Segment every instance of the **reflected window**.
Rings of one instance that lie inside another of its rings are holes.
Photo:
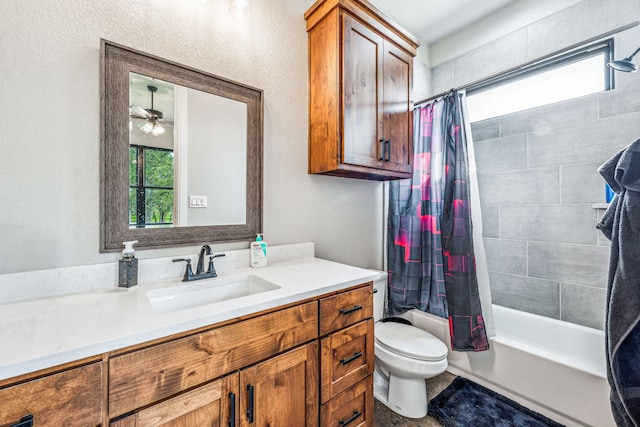
[[[129,224],[131,228],[164,227],[173,225],[174,217],[174,154],[172,150],[136,145],[130,145],[129,150],[130,154],[129,171]]]

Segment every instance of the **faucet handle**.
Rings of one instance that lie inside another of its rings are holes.
[[[176,262],[186,262],[186,267],[182,282],[183,281],[190,281],[194,275],[191,266],[191,261],[190,259],[186,259],[180,258],[182,259],[174,259],[171,261]]]
[[[211,277],[217,277],[217,273],[214,266],[213,259],[217,257],[223,257],[227,255],[225,254],[217,254],[215,255],[209,255],[209,261],[207,273],[209,275],[211,275]]]

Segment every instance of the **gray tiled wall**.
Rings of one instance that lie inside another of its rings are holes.
[[[612,93],[594,95],[472,124],[483,218],[483,232],[494,303],[521,310],[597,328],[603,328],[609,247],[595,227],[601,213],[592,204],[604,202],[604,182],[597,172],[597,167],[640,135],[640,104],[636,112],[599,118],[598,114],[600,99],[605,96],[611,104]],[[629,95],[618,90],[622,99]]]
[[[472,124],[483,218],[483,233],[494,303],[521,310],[596,328],[603,329],[609,252],[609,241],[594,227],[603,212],[592,205],[604,202],[604,182],[597,172],[597,167],[640,135],[640,74],[615,73],[616,89]],[[459,86],[591,38],[625,24],[631,20],[629,12],[640,14],[640,3],[636,0],[616,0],[612,3],[598,0],[585,0],[574,6],[535,23],[528,27],[432,69],[432,87],[435,93]],[[640,41],[640,27],[618,33],[615,38],[616,58],[628,56]]]

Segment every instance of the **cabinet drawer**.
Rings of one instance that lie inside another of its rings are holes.
[[[118,416],[221,376],[227,373],[268,358],[283,351],[317,338],[318,323],[318,310],[316,302],[310,302],[215,329],[137,351],[110,359],[109,372],[109,398],[110,418]]]
[[[330,297],[324,298],[320,300],[320,336],[333,332],[346,326],[351,325],[373,316],[373,292],[372,285],[360,288]]]
[[[80,426],[84,427],[101,425],[102,417],[102,366],[100,362],[89,365],[72,369],[0,390],[0,425],[15,425],[22,417],[32,414],[34,426]]]
[[[369,376],[321,406],[321,420],[320,425],[324,427],[356,427],[373,426],[373,408],[374,404],[373,389],[373,376]]]
[[[374,367],[374,324],[373,319],[369,319],[328,336],[321,340],[321,402],[325,402],[373,373]]]
[[[237,426],[234,420],[238,420],[238,405],[239,391],[238,373],[228,376],[144,409],[126,417],[110,423],[110,427],[148,427],[213,426]]]

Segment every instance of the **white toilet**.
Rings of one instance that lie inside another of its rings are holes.
[[[385,312],[385,307],[387,283],[387,273],[382,271],[380,279],[374,283],[374,300],[375,340],[374,351],[375,355],[374,394],[375,398],[400,415],[412,418],[421,418],[427,414],[427,396],[425,379],[431,378],[444,372],[447,367],[447,346],[441,341],[427,332],[416,327],[396,322],[382,322]]]

